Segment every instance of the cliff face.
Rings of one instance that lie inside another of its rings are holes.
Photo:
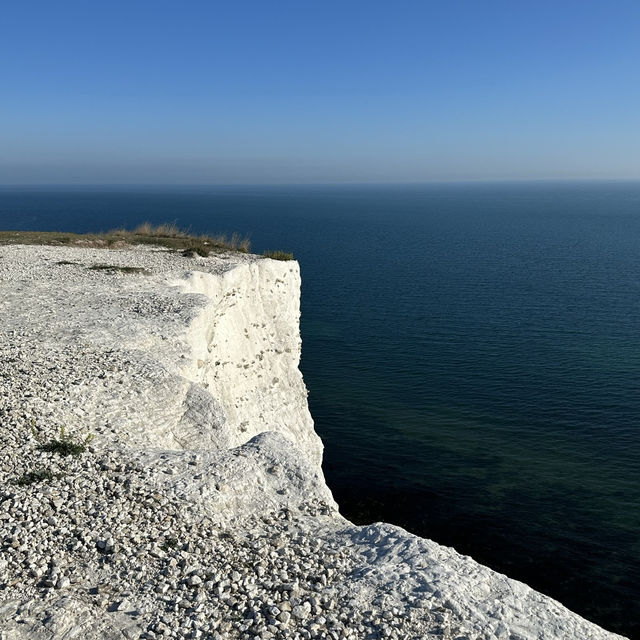
[[[221,440],[216,444],[227,448],[242,444],[254,436],[267,431],[280,432],[303,450],[309,460],[316,466],[321,463],[322,445],[314,430],[306,399],[307,393],[298,367],[301,345],[299,330],[300,273],[298,263],[260,260],[255,262],[240,264],[219,275],[200,272],[192,273],[175,283],[183,294],[201,294],[207,301],[187,330],[187,345],[189,364],[181,370],[182,375],[219,404],[223,424],[219,425]],[[197,410],[196,421],[202,420]]]
[[[300,356],[299,315],[300,279],[298,264],[238,255],[196,259],[150,249],[108,250],[13,246],[0,248],[0,444],[0,544],[0,638],[426,638],[617,638],[575,615],[556,602],[453,551],[389,525],[354,526],[341,517],[321,474],[321,442],[315,433],[298,364]],[[65,443],[80,445],[78,455],[62,455]]]

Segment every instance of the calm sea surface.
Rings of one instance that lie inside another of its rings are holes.
[[[239,232],[250,236],[256,251],[273,248],[292,250],[301,263],[303,279],[302,305],[303,369],[316,426],[325,443],[325,475],[345,515],[361,523],[384,519],[450,546],[555,597],[574,610],[612,630],[640,638],[640,182],[359,187],[99,188],[0,189],[0,228],[87,232],[150,222],[174,221],[197,232]]]

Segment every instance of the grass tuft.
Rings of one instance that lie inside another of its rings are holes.
[[[140,267],[125,266],[121,266],[102,264],[96,264],[89,267],[87,267],[91,270],[102,271],[108,271],[113,272],[118,271],[123,273],[132,274],[137,273],[141,274],[150,275],[150,272],[144,268]]]
[[[103,233],[78,234],[55,232],[25,231],[0,231],[0,244],[27,244],[108,248],[120,248],[128,246],[143,245],[159,246],[181,252],[192,251],[189,255],[201,255],[206,256],[211,253],[234,252],[247,253],[250,249],[250,242],[248,238],[235,234],[230,237],[223,235],[199,235],[180,229],[174,224],[151,225],[148,221],[131,230],[116,229]]]
[[[148,222],[144,222],[136,227],[131,233],[135,235],[148,236],[181,238],[189,237],[189,232],[181,230],[174,224],[165,223],[155,226]],[[126,230],[122,230],[123,233],[127,233]]]
[[[53,473],[47,469],[40,469],[26,473],[12,482],[19,486],[28,486],[39,482],[50,481],[60,476]]]
[[[293,253],[291,253],[279,250],[274,250],[270,251],[264,251],[263,254],[264,257],[272,259],[286,261],[295,259]]]
[[[161,549],[166,552],[170,552],[169,551],[177,548],[178,546],[178,539],[170,537],[166,538],[163,545],[161,545]]]
[[[82,454],[86,449],[88,443],[92,440],[93,436],[88,435],[83,442],[75,441],[70,435],[66,433],[64,427],[61,427],[60,432],[60,438],[51,440],[38,446],[38,449],[46,452],[55,453],[62,456],[72,456],[76,457]]]
[[[196,255],[203,257],[209,256],[211,252],[211,248],[205,245],[199,246],[191,246],[182,251],[182,256],[187,257],[193,257]]]

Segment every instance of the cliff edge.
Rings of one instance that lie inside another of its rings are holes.
[[[332,639],[414,638],[539,640],[620,638],[575,615],[554,600],[446,548],[385,523],[357,528],[340,515],[321,471],[322,444],[314,430],[298,365],[301,346],[299,328],[300,272],[297,264],[238,254],[188,258],[161,248],[105,249],[13,245],[0,248],[0,640],[201,638]]]

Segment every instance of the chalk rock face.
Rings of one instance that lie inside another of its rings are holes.
[[[322,445],[313,428],[301,375],[299,321],[300,277],[298,264],[235,254],[193,259],[149,246],[123,250],[34,246],[0,246],[0,640],[97,638],[260,638],[351,639],[370,638],[531,639],[616,637],[567,610],[558,603],[449,549],[390,525],[354,526],[341,516],[321,473]]]
[[[292,261],[259,260],[242,264],[219,275],[194,271],[175,283],[182,292],[200,294],[206,297],[207,303],[189,327],[187,340],[190,353],[190,364],[182,370],[183,375],[206,389],[221,407],[224,417],[224,430],[227,446],[235,446],[264,431],[278,431],[299,445],[316,465],[321,461],[322,445],[314,430],[306,399],[306,389],[297,366],[300,358],[299,314],[300,276],[298,264]]]

